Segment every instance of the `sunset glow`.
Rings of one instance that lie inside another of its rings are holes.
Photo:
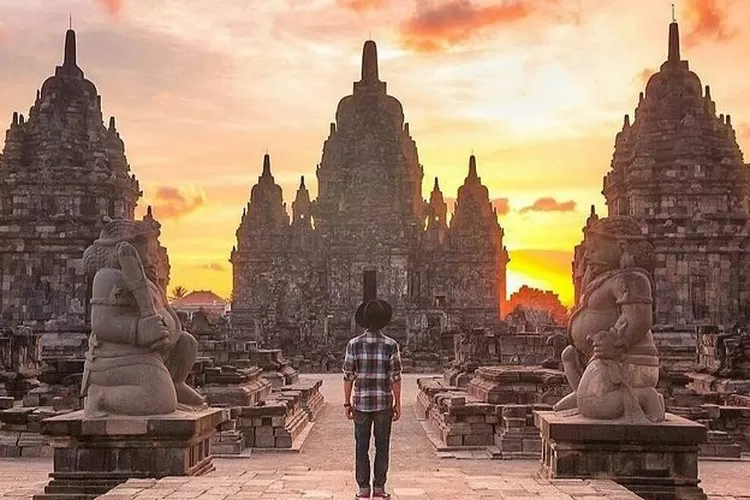
[[[172,286],[212,290],[227,298],[231,291],[231,267],[228,260],[242,212],[261,170],[263,153],[270,152],[273,176],[283,188],[288,209],[302,174],[313,198],[317,192],[315,169],[339,99],[352,92],[352,82],[358,80],[362,44],[370,35],[378,44],[381,79],[388,83],[388,92],[400,100],[424,166],[423,196],[428,197],[436,175],[450,208],[466,175],[469,154],[476,153],[478,173],[496,204],[511,260],[508,269],[508,294],[524,285],[556,291],[565,305],[573,301],[570,261],[592,203],[601,215],[607,214],[601,189],[624,113],[631,114],[650,74],[666,59],[670,2],[658,0],[433,0],[211,0],[56,0],[52,2],[0,1],[0,121],[6,129],[15,110],[26,114],[36,91],[61,61],[64,34],[70,13],[78,36],[78,62],[100,93],[106,116],[114,115],[132,168],[144,191],[137,214],[139,219],[150,204],[162,226],[162,242],[169,250]],[[683,57],[710,88],[719,113],[730,113],[742,149],[750,148],[750,70],[744,68],[750,39],[741,22],[750,17],[750,2],[738,0],[678,0],[676,14],[683,33]]]

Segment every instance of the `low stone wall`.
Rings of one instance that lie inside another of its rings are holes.
[[[552,409],[551,405],[538,404],[530,405],[505,405],[500,407],[501,417],[501,423],[495,427],[494,441],[500,458],[509,459],[537,459],[541,456],[542,446],[539,432],[534,423],[534,411],[547,411]]]
[[[209,405],[220,407],[253,406],[264,401],[271,391],[271,385],[265,378],[261,377],[261,371],[258,367],[246,368],[240,368],[233,366],[223,366],[219,367],[207,366],[202,369],[202,384],[199,390],[207,398]]]
[[[69,412],[71,410],[56,411],[51,407],[29,407],[15,406],[13,398],[3,397],[0,401],[0,408],[4,408],[0,412],[0,457],[4,458],[27,457],[52,457],[52,449],[49,445],[47,438],[41,435],[41,421],[46,418]]]
[[[459,387],[446,384],[442,378],[418,378],[419,393],[416,406],[420,416],[427,420],[444,446],[448,448],[487,447],[493,458],[514,459],[539,458],[541,453],[541,442],[538,430],[534,425],[533,411],[551,409],[550,405],[537,403],[525,404],[496,404],[487,402]]]
[[[469,394],[484,402],[492,404],[520,404],[524,405],[542,403],[553,404],[570,391],[567,382],[562,371],[531,366],[518,366],[509,365],[503,366],[480,367],[475,372],[475,377],[468,383],[467,390]]]
[[[282,387],[281,391],[296,391],[300,393],[300,404],[302,408],[307,414],[310,421],[314,421],[324,405],[325,401],[320,389],[323,383],[323,379],[300,379],[294,384]]]
[[[668,405],[668,411],[674,414],[706,426],[708,430],[707,442],[700,446],[700,456],[706,457],[729,458],[740,458],[742,451],[750,451],[748,439],[750,435],[750,408],[724,406],[713,404],[704,404],[692,406],[680,406]]]
[[[232,409],[232,416],[237,422],[237,429],[244,437],[246,446],[254,448],[292,448],[294,441],[301,432],[310,421],[307,413],[301,405],[301,391],[287,390],[278,392],[272,393],[262,405],[238,407]]]
[[[281,387],[296,383],[299,378],[299,372],[291,366],[288,360],[285,359],[280,349],[261,349],[253,347],[248,349],[248,358],[246,364],[259,367],[262,371],[262,376],[270,382],[273,387]]]
[[[230,419],[219,425],[216,432],[211,439],[211,449],[213,455],[238,455],[242,454],[246,447],[245,436],[237,428],[237,420]]]

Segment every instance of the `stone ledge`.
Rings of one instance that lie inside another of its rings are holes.
[[[189,438],[194,435],[212,432],[220,424],[229,418],[228,410],[216,408],[206,408],[194,412],[180,411],[165,415],[139,416],[113,416],[102,418],[85,418],[82,410],[46,419],[42,423],[42,433],[54,437],[72,437],[84,439],[92,439],[116,436],[168,438]]]
[[[668,413],[664,422],[652,424],[636,424],[618,420],[592,420],[579,415],[567,417],[559,415],[551,411],[543,412],[537,411],[534,416],[535,425],[539,428],[542,438],[560,441],[575,441],[584,440],[588,443],[594,442],[605,443],[649,443],[698,445],[706,441],[707,431],[706,427],[702,425],[681,417]]]

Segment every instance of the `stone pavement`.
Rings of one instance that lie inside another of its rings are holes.
[[[315,376],[324,379],[322,390],[327,402],[311,431],[301,452],[256,452],[245,458],[227,459],[215,459],[216,471],[212,476],[241,478],[243,473],[256,473],[264,471],[274,477],[290,470],[317,471],[324,478],[329,472],[334,475],[349,470],[345,490],[351,495],[353,484],[353,425],[344,418],[341,378],[338,374]],[[524,476],[531,477],[539,468],[536,460],[485,460],[450,458],[440,458],[427,438],[414,412],[417,391],[415,374],[404,377],[403,393],[404,409],[402,420],[394,424],[391,456],[392,486],[397,486],[399,481],[409,483],[422,477],[428,481],[448,471],[459,471],[469,476],[490,476],[502,478]],[[703,488],[710,496],[710,500],[750,500],[750,462],[702,460],[699,465]],[[51,461],[47,459],[0,459],[0,499],[30,499],[34,493],[40,493],[47,481],[47,475],[51,470]],[[471,494],[466,500],[476,500],[484,494]],[[279,495],[264,495],[263,500],[271,500]],[[286,500],[282,495],[278,500]]]
[[[257,471],[241,473],[230,476],[210,476],[190,478],[168,478],[161,480],[131,480],[98,498],[102,500],[147,500],[170,499],[219,500],[350,500],[357,489],[349,471],[308,471],[305,467],[280,471]],[[471,476],[455,469],[424,474],[405,472],[396,474],[391,479],[389,489],[394,500],[432,500],[443,499],[476,500],[490,499],[505,500],[636,500],[641,498],[609,480],[566,480],[548,481],[526,476]]]

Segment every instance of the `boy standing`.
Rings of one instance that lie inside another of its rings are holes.
[[[401,413],[401,362],[398,344],[395,340],[384,335],[381,331],[392,319],[392,308],[386,301],[374,299],[361,304],[355,315],[356,322],[366,330],[363,334],[350,340],[347,346],[343,368],[344,376],[344,404],[346,417],[355,423],[355,448],[356,480],[360,489],[354,498],[378,498],[387,499],[391,496],[384,490],[388,468],[391,422],[399,420]],[[369,448],[371,435],[374,435],[375,447],[374,471],[371,491]]]

